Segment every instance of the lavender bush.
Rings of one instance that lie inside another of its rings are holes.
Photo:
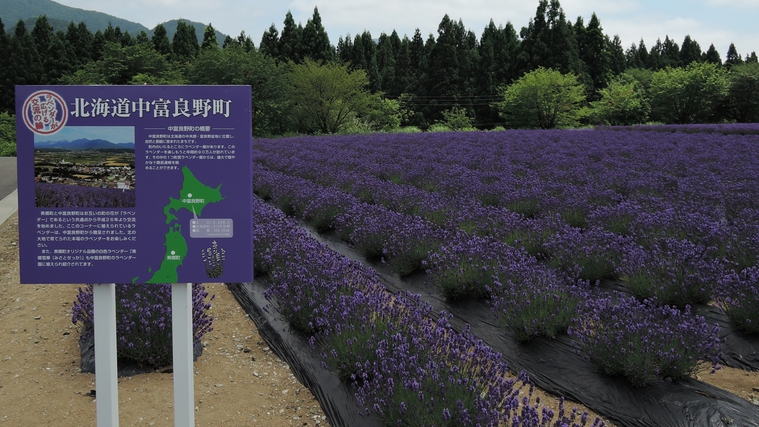
[[[711,361],[714,368],[718,367],[719,350],[718,325],[710,327],[703,317],[691,314],[689,305],[682,311],[668,305],[657,305],[651,300],[640,301],[617,293],[613,299],[609,297],[588,300],[585,314],[576,319],[577,325],[569,328],[568,332],[573,337],[576,348],[602,372],[609,375],[621,375],[637,386],[643,386],[662,379],[677,380],[687,377],[697,372],[699,361]]]
[[[719,261],[710,257],[710,248],[695,244],[687,240],[666,238],[657,240],[648,252],[635,252],[622,269],[626,276],[623,282],[639,300],[654,298],[661,304],[683,306],[696,303],[706,303],[710,301],[713,287],[722,275],[723,267]]]
[[[491,288],[491,304],[502,325],[511,332],[517,341],[526,342],[536,336],[552,338],[568,329],[588,296],[588,286],[586,282],[571,283],[566,279],[562,279],[554,272],[538,264],[524,262],[520,264],[512,264],[507,267],[501,267],[502,280],[496,280]]]
[[[759,334],[759,267],[753,266],[745,269],[739,273],[731,271],[718,281],[718,285],[715,290],[716,300],[719,306],[725,313],[733,325],[741,331],[751,334]]]
[[[172,348],[171,284],[116,284],[117,355],[119,359],[156,367],[166,366],[172,364]],[[213,317],[208,314],[212,304],[206,300],[208,294],[202,284],[192,284],[193,328],[193,340],[195,345],[199,344],[203,336],[212,331]],[[92,284],[79,289],[77,299],[73,306],[72,323],[79,324],[81,331],[80,340],[87,340],[94,335],[94,309]]]

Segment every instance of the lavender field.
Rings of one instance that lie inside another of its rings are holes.
[[[136,203],[136,194],[134,189],[129,189],[103,188],[60,184],[42,183],[35,183],[35,202],[37,207],[51,207],[62,208],[79,207],[102,208],[127,207],[135,207]]]
[[[498,381],[508,361],[494,342],[471,354],[462,349],[479,347],[476,327],[450,334],[446,316],[432,316],[426,298],[441,299],[455,307],[461,301],[481,301],[505,339],[522,349],[539,342],[567,342],[567,350],[603,377],[623,378],[634,388],[654,389],[688,384],[703,362],[759,371],[759,268],[756,257],[759,247],[759,126],[697,126],[563,130],[301,137],[254,141],[254,188],[257,195],[292,218],[260,214],[267,220],[256,233],[255,272],[273,280],[266,296],[292,326],[306,333],[324,354],[326,366],[357,386],[357,400],[386,426],[416,416],[420,425],[441,424],[471,425],[504,423],[503,414],[526,425],[538,425],[538,405],[498,400],[513,395],[516,386]],[[396,292],[392,299],[369,267],[373,264],[389,266],[402,283],[422,280],[430,290],[421,295]],[[317,231],[347,243],[367,264],[343,259],[302,232],[293,231],[296,218]],[[757,410],[717,403],[713,413],[730,413],[729,419],[759,419]],[[607,415],[622,425],[677,425],[661,419],[629,421],[622,413]],[[593,421],[551,415],[570,425]],[[752,349],[737,361],[731,346]],[[459,384],[460,394],[441,388],[445,384]],[[721,327],[701,314],[715,312]],[[258,200],[256,210],[266,210]]]

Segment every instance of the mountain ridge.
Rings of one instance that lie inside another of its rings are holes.
[[[103,31],[111,24],[114,28],[118,26],[122,32],[127,32],[134,37],[142,31],[152,37],[154,28],[150,29],[141,24],[101,12],[66,6],[51,0],[0,0],[0,17],[8,34],[12,34],[18,21],[23,19],[28,31],[31,31],[37,18],[42,15],[46,16],[56,30],[66,31],[66,27],[60,28],[61,22],[65,22],[66,26],[72,21],[77,24],[82,21],[93,34],[98,30]],[[198,40],[201,44],[206,24],[181,18],[176,18],[157,25],[164,25],[170,41],[176,31],[177,21],[183,21],[195,27]],[[221,44],[227,35],[216,30],[217,41]]]
[[[126,143],[115,143],[102,139],[93,139],[81,138],[71,141],[67,140],[47,141],[35,141],[34,145],[35,149],[57,149],[80,150],[111,149],[135,149],[135,144],[130,142]]]

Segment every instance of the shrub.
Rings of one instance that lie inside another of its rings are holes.
[[[674,305],[681,307],[689,304],[710,302],[712,288],[722,274],[723,267],[719,261],[709,257],[710,249],[686,240],[664,238],[658,240],[648,252],[638,251],[631,256],[622,270],[626,275],[624,282],[632,294],[640,300],[654,298],[661,304]]]
[[[509,267],[510,272],[501,274],[506,278],[495,282],[491,290],[491,303],[503,326],[511,331],[517,341],[524,342],[538,336],[553,338],[558,334],[566,331],[578,313],[588,293],[587,286],[584,282],[570,284],[558,277],[551,271],[539,265],[522,264],[518,268],[515,264]]]
[[[692,315],[688,306],[682,311],[667,305],[657,306],[651,299],[640,302],[633,297],[615,294],[614,298],[608,297],[588,301],[586,313],[576,319],[576,326],[569,327],[568,333],[574,337],[574,345],[604,374],[625,376],[634,386],[644,386],[660,379],[668,379],[675,381],[685,378],[697,372],[700,360],[711,361],[715,370],[720,352],[717,324],[710,328],[703,317]]]
[[[116,284],[116,314],[117,354],[119,359],[156,367],[170,365],[172,361],[172,343],[171,284]],[[208,314],[211,304],[205,301],[208,295],[203,284],[192,284],[193,342],[197,346],[204,335],[212,331],[213,317]],[[80,325],[81,331],[80,340],[87,340],[94,335],[94,305],[92,284],[80,289],[73,307],[72,322]]]
[[[719,281],[715,291],[717,301],[719,306],[725,313],[731,322],[737,329],[750,334],[759,334],[759,267],[755,266],[744,269],[739,273],[732,271],[727,274]]]

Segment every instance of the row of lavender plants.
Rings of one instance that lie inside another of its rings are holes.
[[[587,281],[560,269],[552,269],[520,248],[513,247],[491,237],[481,237],[458,230],[449,230],[416,216],[397,212],[380,205],[366,203],[353,196],[334,188],[325,188],[304,179],[262,169],[254,173],[255,190],[285,211],[315,225],[330,224],[342,238],[352,243],[364,256],[385,259],[401,274],[406,274],[415,263],[424,265],[434,282],[449,299],[471,296],[489,297],[493,308],[504,326],[519,341],[526,341],[537,335],[551,337],[566,331],[595,298]],[[624,314],[628,317],[618,324],[643,324],[646,329],[617,332],[635,334],[659,328],[662,341],[668,343],[667,350],[679,356],[675,359],[688,365],[689,369],[665,369],[657,358],[647,358],[645,366],[631,364],[629,371],[621,372],[638,384],[644,384],[637,377],[649,379],[653,371],[661,378],[679,379],[690,375],[702,359],[716,361],[715,331],[706,331],[704,318],[691,316],[694,327],[678,328],[675,323],[678,319],[658,314],[650,314],[639,322],[634,322],[639,316],[634,310]],[[595,335],[612,329],[600,322],[594,325],[599,331],[582,331],[579,335]],[[615,356],[619,361],[629,357],[633,364],[639,356],[635,351]],[[681,341],[693,342],[692,346],[678,346]],[[604,363],[592,357],[588,358],[599,365]],[[308,289],[300,289],[301,294],[310,295]],[[606,341],[597,341],[598,346],[608,345]]]
[[[363,141],[349,138],[280,140],[257,148],[258,173],[272,168],[308,179],[326,186],[347,191],[360,200],[414,217],[420,217],[449,230],[462,230],[521,247],[574,277],[593,280],[622,277],[632,292],[641,299],[656,297],[662,304],[684,305],[715,300],[738,326],[749,332],[757,332],[756,305],[756,257],[759,246],[758,210],[753,195],[758,190],[745,184],[756,179],[756,172],[737,174],[729,171],[745,168],[745,161],[732,162],[730,170],[709,161],[694,173],[703,185],[686,185],[676,180],[675,191],[652,195],[649,190],[630,193],[612,191],[614,185],[606,187],[570,185],[556,204],[565,206],[561,212],[543,210],[551,192],[526,197],[524,188],[533,189],[541,183],[537,178],[520,184],[519,179],[532,169],[492,171],[494,161],[483,158],[477,140],[472,141],[468,134],[458,134],[462,140],[446,141],[453,136],[444,133],[439,141],[384,137],[382,141]],[[719,180],[733,183],[733,197],[744,202],[743,216],[727,219],[726,210],[708,202],[717,198],[713,190]],[[670,149],[684,145],[680,151],[696,150],[702,158],[711,158],[733,146],[745,157],[745,141],[718,141],[712,154],[697,140],[670,144]],[[429,152],[436,160],[426,162],[417,157],[418,165],[394,172],[404,160],[391,153],[396,150],[414,157],[416,152]],[[457,162],[439,153],[450,150],[467,151],[472,155],[480,153],[479,163],[466,156]],[[477,190],[489,180],[498,184],[511,179],[511,186],[503,186],[501,193]],[[563,146],[560,134],[536,133],[544,139],[551,138],[570,158],[579,156]],[[481,195],[506,195],[508,189],[515,203],[489,202]],[[603,132],[565,132],[564,137],[580,140]],[[678,159],[683,180],[694,184],[685,160]],[[634,159],[641,154],[628,146],[618,157]],[[334,211],[344,204],[337,199],[332,202],[327,198],[321,203]],[[507,140],[492,138],[491,144],[520,148]],[[719,172],[720,179],[701,176],[702,169]],[[566,173],[565,180],[581,182],[575,170]],[[662,187],[661,183],[644,185],[637,183],[638,190]],[[594,205],[585,203],[594,197],[607,202]],[[583,147],[598,151],[602,148],[586,142]],[[651,166],[637,158],[642,169],[651,171]],[[523,142],[523,135],[503,134]],[[613,154],[606,150],[605,155],[595,154],[600,160]],[[268,184],[262,183],[259,190],[266,193]],[[515,159],[503,156],[501,164]],[[523,164],[537,168],[533,160]],[[556,168],[566,169],[554,159]],[[433,178],[421,179],[420,172]],[[616,136],[623,132],[605,132]],[[323,218],[320,226],[328,227]]]
[[[136,194],[134,189],[129,190],[125,189],[91,187],[85,186],[45,183],[35,183],[35,202],[37,207],[52,207],[57,208],[80,207],[102,208],[115,207],[135,207],[136,203]]]
[[[256,199],[254,205],[255,272],[269,276],[271,283],[264,295],[291,325],[309,336],[311,345],[323,354],[325,367],[334,371],[353,386],[358,400],[367,415],[374,416],[385,425],[423,426],[438,425],[584,426],[588,424],[588,415],[565,411],[562,402],[557,413],[542,407],[539,400],[532,397],[532,388],[525,374],[514,377],[508,374],[506,360],[467,331],[456,332],[449,326],[447,313],[432,314],[432,307],[415,294],[391,294],[386,291],[373,271],[332,251],[314,239],[283,213]],[[604,423],[595,418],[591,425],[600,426]]]

